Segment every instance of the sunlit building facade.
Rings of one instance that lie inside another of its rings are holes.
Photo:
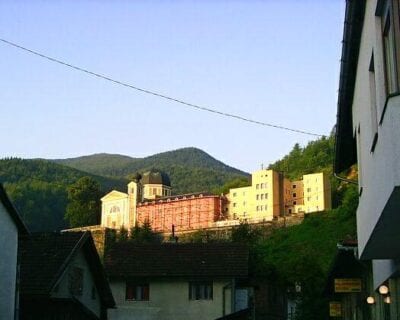
[[[233,220],[237,219],[252,222],[270,221],[281,216],[298,213],[307,213],[327,210],[331,209],[331,189],[328,177],[323,173],[316,173],[304,175],[302,179],[297,181],[291,181],[284,177],[283,173],[272,170],[263,169],[252,173],[250,186],[238,188],[231,188],[227,196],[229,202],[227,217]]]

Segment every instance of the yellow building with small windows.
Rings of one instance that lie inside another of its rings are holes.
[[[281,190],[284,184],[284,179],[282,174],[272,170],[263,169],[252,173],[252,181],[251,186],[231,189],[230,190],[227,196],[229,202],[228,209],[228,216],[232,219],[236,219],[245,220],[253,222],[269,221],[282,214],[284,209],[283,200],[284,196]]]
[[[238,188],[232,188],[227,195],[228,203],[227,217],[231,220],[244,220],[250,223],[255,223],[265,221],[270,221],[281,216],[293,214],[321,211],[331,209],[331,189],[329,180],[324,173],[317,173],[304,175],[302,180],[295,181],[291,181],[284,177],[283,173],[272,170],[263,169],[252,173],[250,186]]]
[[[327,210],[331,209],[331,187],[329,181],[326,176],[322,173],[316,173],[312,174],[308,174],[303,176],[304,200],[304,211],[308,213],[309,212],[313,212]]]

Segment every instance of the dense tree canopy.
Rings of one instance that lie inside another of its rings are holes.
[[[71,227],[79,227],[99,224],[100,220],[101,208],[100,200],[101,196],[100,187],[99,183],[92,178],[87,176],[81,178],[73,184],[68,187],[68,198],[69,202],[66,209],[65,217]]]
[[[80,178],[89,174],[78,170],[54,163],[50,161],[37,159],[26,160],[17,158],[6,158],[0,160],[0,182],[4,184],[6,190],[28,227],[32,231],[54,231],[69,227],[68,224],[64,219],[66,208],[68,202],[67,195],[67,190],[68,186],[74,183]],[[91,177],[100,183],[103,194],[115,188],[120,189],[126,187],[126,181],[112,178],[107,178],[91,175]]]
[[[214,189],[235,178],[245,178],[249,175],[244,172],[228,166],[212,157],[208,154],[201,150],[196,148],[184,148],[176,150],[162,153],[143,158],[132,158],[120,155],[100,154],[71,159],[57,160],[59,163],[94,174],[117,178],[126,178],[136,172],[144,172],[153,169],[161,170],[169,175],[171,182],[173,194],[178,194],[207,191],[210,192]]]

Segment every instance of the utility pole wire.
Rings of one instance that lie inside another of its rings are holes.
[[[76,66],[27,48],[10,41],[0,38],[0,41],[6,44],[30,53],[53,62],[102,79],[112,82],[119,85],[161,98],[181,104],[185,106],[212,113],[227,117],[234,118],[243,121],[263,126],[266,126],[274,128],[298,133],[308,135],[319,137],[325,136],[324,135],[306,131],[273,124],[251,119],[238,115],[220,111],[218,110],[193,104],[185,101],[168,96],[152,91],[145,89],[126,83],[116,80],[104,75]]]

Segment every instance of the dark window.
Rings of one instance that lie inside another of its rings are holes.
[[[149,285],[150,284],[146,283],[127,282],[126,285],[126,300],[141,301],[148,301],[149,299]]]
[[[72,295],[81,296],[83,292],[83,281],[84,271],[82,268],[78,267],[72,267],[69,271],[68,280],[69,287],[69,291]]]
[[[293,193],[293,197],[296,197],[296,193]]]
[[[383,35],[383,40],[385,55],[384,54],[385,60],[385,69],[387,85],[387,89],[389,94],[393,93],[397,91],[397,75],[396,68],[395,47],[394,30],[393,23],[391,15],[391,10],[388,10],[384,18]]]
[[[210,282],[189,282],[189,300],[212,300],[213,298],[213,284],[210,280]]]
[[[398,15],[399,9],[399,4],[398,0],[381,0],[377,9],[376,14],[381,17],[384,64],[386,90],[387,94],[397,93],[399,89],[399,78],[397,61],[399,60],[399,35],[400,35]]]

